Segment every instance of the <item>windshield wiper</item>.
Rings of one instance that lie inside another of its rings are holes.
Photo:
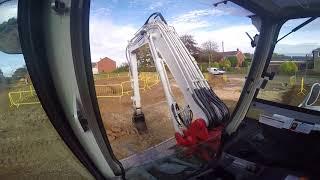
[[[292,33],[295,32],[303,27],[316,19],[317,19],[317,17],[313,17],[309,19],[304,22],[293,29],[292,28],[291,32],[288,33],[279,39],[278,39],[276,43],[277,43]]]

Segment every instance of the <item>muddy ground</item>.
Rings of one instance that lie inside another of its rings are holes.
[[[69,150],[55,130],[40,105],[25,105],[18,108],[14,107],[9,107],[7,91],[0,91],[0,179],[60,179],[90,179],[91,177],[87,171]],[[105,127],[107,130],[110,141],[115,154],[120,159],[141,151],[161,142],[173,136],[174,132],[162,88],[160,84],[151,89],[142,92],[142,98],[143,110],[145,114],[149,132],[143,135],[139,135],[135,130],[131,122],[132,113],[130,96],[123,97],[120,102],[119,98],[99,98],[99,104]],[[216,93],[232,108],[240,94],[242,79],[236,76],[229,78],[228,82],[223,82],[222,78],[218,79],[209,79],[210,84],[215,84],[214,88]],[[173,90],[178,102],[182,102],[183,98],[176,85],[173,82]],[[115,83],[120,80],[106,81]],[[125,80],[121,77],[121,81]]]
[[[148,128],[148,133],[140,135],[134,128],[131,120],[133,111],[132,110],[132,103],[129,96],[123,97],[121,99],[117,98],[99,98],[98,100],[101,113],[106,130],[114,152],[118,159],[121,159],[142,151],[163,141],[174,136],[174,131],[169,114],[168,108],[162,86],[163,85],[159,84],[150,89],[141,92],[142,104],[142,108],[145,115],[146,121]],[[208,80],[209,84],[213,88],[215,93],[226,103],[231,110],[233,109],[240,95],[243,82],[244,82],[244,76],[235,76],[231,75],[225,80],[220,76],[210,76]],[[183,104],[184,103],[182,94],[174,81],[170,80],[172,89],[176,99],[179,104]],[[105,83],[98,80],[96,84]]]

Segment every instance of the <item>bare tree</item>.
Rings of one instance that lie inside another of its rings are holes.
[[[192,55],[194,56],[199,53],[199,51],[198,47],[196,47],[197,44],[193,36],[191,35],[186,35],[188,34],[181,36],[180,38],[183,43],[191,54]]]
[[[154,65],[153,58],[152,58],[149,46],[146,44],[144,45],[138,49],[137,50],[137,58],[139,66],[145,67],[149,67]]]
[[[208,41],[207,41],[201,44],[201,46],[203,50],[203,51],[206,55],[208,58],[209,65],[211,63],[214,57],[217,53],[218,49],[218,46],[216,42],[210,40]]]

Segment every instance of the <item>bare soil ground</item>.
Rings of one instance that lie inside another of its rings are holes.
[[[17,108],[13,107],[9,108],[7,91],[0,91],[0,179],[60,179],[91,179],[90,175],[65,145],[51,124],[41,106],[42,105],[27,105]],[[121,159],[138,152],[140,152],[165,140],[173,136],[174,132],[164,94],[161,83],[151,89],[142,92],[142,103],[149,131],[147,134],[139,135],[133,126],[131,121],[132,113],[130,96],[123,97],[120,102],[119,98],[99,98],[99,104],[105,127],[113,149],[117,157]],[[231,77],[227,82],[223,82],[221,78],[208,80],[216,92],[232,109],[240,94],[241,78],[237,77]],[[173,81],[173,90],[178,102],[184,102],[181,93]],[[126,79],[122,78],[119,80],[114,80],[102,82],[103,83],[116,83]]]
[[[132,110],[132,104],[130,96],[122,97],[121,100],[117,98],[98,98],[101,113],[106,130],[114,152],[118,159],[124,158],[153,146],[173,136],[174,132],[169,114],[169,110],[165,98],[164,92],[161,84],[157,84],[151,90],[141,91],[142,104],[142,108],[145,115],[146,121],[148,128],[148,133],[140,135],[134,128],[131,120],[133,111]],[[208,81],[214,91],[228,106],[232,111],[239,97],[244,79],[244,77],[230,76],[227,81],[223,80],[222,76],[210,76]],[[182,94],[174,81],[172,79],[171,84],[173,92],[178,103],[183,103],[183,98]],[[95,83],[102,83],[98,81]]]

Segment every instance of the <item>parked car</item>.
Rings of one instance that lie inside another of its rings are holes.
[[[208,68],[208,70],[207,68],[208,72],[214,75],[218,75],[223,74],[226,72],[222,70],[221,70],[218,68]]]

